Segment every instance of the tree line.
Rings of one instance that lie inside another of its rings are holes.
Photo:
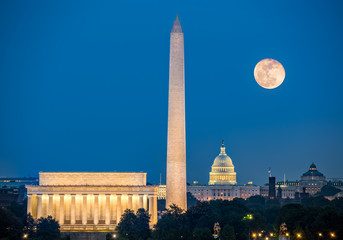
[[[165,240],[176,240],[180,239],[201,240],[209,240],[213,239],[228,240],[269,239],[278,239],[280,225],[285,223],[287,227],[287,234],[292,239],[299,239],[310,240],[323,238],[324,239],[342,239],[338,237],[343,235],[343,199],[337,199],[330,201],[321,196],[304,199],[299,203],[294,203],[283,205],[278,199],[270,200],[260,196],[253,196],[246,200],[240,199],[234,199],[233,201],[217,200],[206,202],[199,202],[192,206],[185,212],[174,205],[163,212],[158,222],[150,232],[148,226],[147,214],[138,213],[136,214],[131,211],[126,211],[122,216],[121,221],[117,227],[118,238],[122,240],[148,239]],[[141,216],[145,216],[139,221],[135,221]],[[220,229],[216,237],[216,227]],[[145,227],[145,231],[141,230]]]
[[[336,199],[329,201],[321,196],[304,199],[299,203],[283,204],[278,199],[270,200],[256,195],[245,200],[236,198],[232,201],[216,200],[205,202],[195,202],[186,212],[174,205],[163,211],[156,225],[151,228],[149,213],[143,209],[139,209],[135,212],[131,210],[126,210],[117,226],[113,231],[116,235],[108,234],[106,239],[135,240],[176,240],[180,239],[199,240],[208,240],[212,239],[229,240],[267,239],[277,239],[280,225],[285,222],[287,229],[287,234],[293,239],[300,239],[296,236],[306,240],[319,239],[320,234],[325,239],[342,239],[343,233],[343,199]],[[9,208],[0,208],[0,239],[7,240],[18,239],[53,240],[68,239],[68,237],[61,237],[60,227],[57,221],[51,217],[34,220],[30,215],[26,215],[26,206],[13,203]]]

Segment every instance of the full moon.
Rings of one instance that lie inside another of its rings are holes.
[[[281,63],[276,60],[268,58],[262,60],[257,63],[254,69],[254,76],[257,83],[262,87],[268,89],[274,89],[281,85],[285,78],[285,70]]]

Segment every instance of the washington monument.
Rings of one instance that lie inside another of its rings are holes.
[[[185,129],[185,93],[184,70],[184,38],[181,26],[178,17],[176,17],[170,35],[170,55],[169,78],[169,89],[168,112],[168,127],[167,160],[166,205],[168,209],[170,205],[175,204],[186,211],[187,207],[186,178],[186,152]]]

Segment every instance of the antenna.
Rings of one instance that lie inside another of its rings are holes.
[[[162,174],[160,172],[160,184],[158,185],[163,185],[161,184],[162,182]]]
[[[286,176],[284,172],[284,185],[286,185]]]
[[[272,172],[270,167],[269,166],[268,171],[269,177],[273,176],[272,175]]]

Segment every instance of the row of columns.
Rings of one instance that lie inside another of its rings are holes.
[[[27,212],[31,214],[35,219],[42,217],[52,216],[59,221],[60,225],[69,224],[81,224],[85,225],[89,224],[93,225],[104,224],[108,225],[119,222],[121,217],[125,209],[130,209],[135,211],[140,208],[148,209],[151,216],[151,223],[154,224],[157,222],[157,196],[153,195],[147,195],[139,194],[135,195],[131,194],[28,194],[28,205]]]

